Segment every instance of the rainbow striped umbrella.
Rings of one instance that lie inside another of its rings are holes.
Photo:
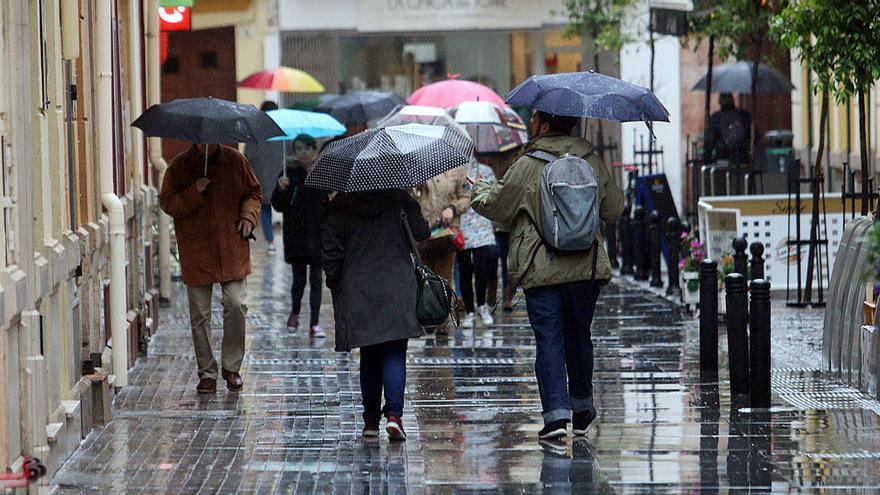
[[[238,85],[240,87],[246,88],[287,92],[316,93],[320,93],[325,91],[325,87],[312,76],[306,72],[296,69],[283,66],[273,70],[266,70],[257,72],[240,81]]]

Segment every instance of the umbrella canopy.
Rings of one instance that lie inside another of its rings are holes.
[[[469,161],[474,146],[469,138],[455,127],[417,124],[404,125],[372,129],[328,144],[317,158],[305,182],[307,186],[330,190],[347,192],[414,187],[446,171],[465,164]]]
[[[285,136],[274,137],[269,141],[279,141],[292,140],[303,133],[315,138],[322,138],[338,136],[346,133],[346,127],[331,116],[324,113],[320,113],[289,109],[279,109],[266,112],[278,125],[284,132]]]
[[[430,125],[455,125],[454,120],[448,112],[441,108],[437,107],[414,105],[406,105],[386,117],[377,123],[375,127],[385,127],[415,123]]]
[[[330,114],[344,124],[365,123],[385,117],[396,108],[407,104],[403,99],[391,92],[365,91],[358,91],[336,97],[318,105],[314,110]]]
[[[751,82],[754,65],[752,61],[739,61],[734,63],[723,64],[713,68],[712,73],[712,92],[719,93],[736,93],[751,94]],[[794,87],[787,78],[772,68],[764,64],[759,64],[756,90],[757,94],[784,93],[792,91]],[[704,75],[691,90],[706,90],[707,75]]]
[[[168,103],[153,105],[134,121],[132,125],[142,130],[146,136],[179,139],[204,144],[236,144],[241,142],[256,143],[265,141],[272,137],[285,135],[282,129],[264,112],[251,105],[241,104],[225,100],[208,97],[204,98],[178,99]]]
[[[326,91],[324,86],[308,73],[297,69],[283,66],[273,70],[265,70],[254,73],[239,82],[238,86],[245,88],[289,92],[318,93]]]
[[[612,77],[593,72],[575,72],[530,77],[509,93],[506,98],[508,103],[523,105],[551,114],[563,116],[587,117],[620,122],[643,121],[661,121],[668,122],[669,113],[662,104],[650,90]]]
[[[498,105],[487,102],[464,102],[452,111],[456,123],[460,124],[464,127],[474,143],[475,151],[479,153],[504,152],[525,144],[525,128],[517,119],[509,122],[510,114],[515,115],[512,111],[506,115]]]
[[[427,85],[414,92],[407,100],[408,104],[439,107],[444,108],[451,108],[467,101],[482,101],[504,105],[504,99],[488,87],[481,84],[469,81],[454,79],[449,79]]]

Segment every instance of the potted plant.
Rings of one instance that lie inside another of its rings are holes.
[[[683,303],[689,305],[699,303],[699,265],[705,258],[705,252],[703,244],[697,239],[693,232],[689,233],[682,233],[681,238],[681,249],[682,257],[679,263],[679,267],[681,275],[680,281]]]
[[[718,310],[719,314],[726,314],[726,290],[724,281],[725,281],[726,276],[734,272],[734,259],[732,254],[726,252],[722,254],[719,264],[719,293]]]

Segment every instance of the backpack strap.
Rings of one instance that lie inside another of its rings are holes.
[[[556,155],[546,151],[538,149],[532,151],[527,153],[527,156],[550,163],[558,159]]]

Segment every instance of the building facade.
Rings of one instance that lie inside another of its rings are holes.
[[[114,389],[127,385],[127,373],[156,327],[160,294],[158,288],[159,272],[168,270],[168,256],[159,256],[153,235],[170,224],[158,215],[156,185],[161,176],[161,160],[147,161],[148,153],[156,155],[158,142],[148,147],[141,133],[128,125],[149,102],[158,102],[158,70],[158,38],[158,0],[8,0],[0,3],[0,158],[2,164],[0,296],[0,468],[18,471],[25,456],[40,457],[49,469],[46,483],[91,427],[109,420]]]

